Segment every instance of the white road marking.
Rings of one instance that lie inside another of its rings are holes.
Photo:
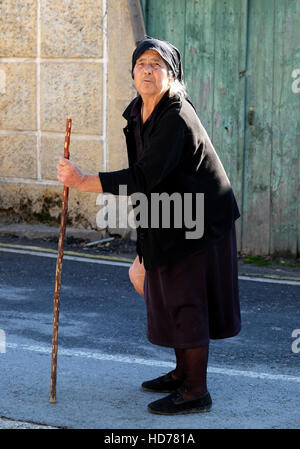
[[[105,361],[143,365],[160,367],[169,369],[175,367],[175,363],[158,360],[141,358],[139,357],[120,355],[122,354],[115,355],[99,352],[93,352],[59,348],[59,356],[66,356],[84,358]],[[232,376],[238,376],[261,379],[280,381],[290,381],[300,383],[300,377],[281,374],[275,374],[227,368],[213,367],[208,367],[208,373]],[[6,348],[13,350],[21,350],[35,352],[45,354],[51,354],[51,347],[42,346],[11,343],[7,343]]]
[[[92,263],[101,264],[113,265],[117,266],[130,267],[131,263],[124,262],[118,261],[113,260],[113,261],[101,259],[95,259],[87,257],[73,256],[68,255],[64,253],[63,260],[67,260]],[[57,259],[57,254],[53,253],[46,253],[38,251],[23,250],[19,249],[18,250],[10,248],[0,247],[0,251],[5,252],[21,254],[52,258]]]
[[[241,280],[247,280],[251,281],[260,282],[275,283],[289,285],[300,286],[300,282],[295,280],[296,281],[284,279],[280,279],[262,278],[254,277],[250,276],[246,276],[240,275],[239,278]]]
[[[130,262],[125,262],[113,260],[106,260],[98,258],[89,257],[87,256],[83,257],[64,254],[64,260],[68,260],[82,262],[110,265],[128,267],[132,266]],[[282,279],[262,278],[251,276],[238,275],[239,280],[243,280],[255,282],[260,282],[280,284],[287,285],[300,286],[300,281],[295,280]],[[55,252],[51,253],[39,251],[33,250],[35,251],[20,249],[8,248],[4,246],[0,246],[0,252],[8,252],[12,253],[29,255],[52,258],[57,258],[57,253]]]

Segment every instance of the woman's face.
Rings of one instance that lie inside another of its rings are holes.
[[[167,64],[155,50],[146,50],[137,60],[133,71],[135,86],[139,94],[143,97],[156,97],[161,96],[168,90],[170,83]]]

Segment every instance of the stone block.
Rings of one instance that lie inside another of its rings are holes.
[[[0,63],[1,79],[2,79],[1,88],[2,93],[0,96],[0,123],[1,129],[12,130],[36,130],[36,67],[34,63],[19,64],[13,63]]]
[[[113,0],[108,2],[108,64],[109,68],[108,73],[108,94],[109,104],[107,120],[108,120],[107,136],[108,152],[108,170],[116,170],[128,167],[128,163],[126,147],[123,129],[126,125],[126,121],[122,116],[123,111],[132,99],[137,95],[131,75],[131,63],[132,53],[135,47],[134,35],[133,34],[127,0]],[[122,42],[122,50],[120,53],[120,42]],[[126,39],[123,38],[126,33]]]
[[[66,0],[57,1],[49,0],[41,0],[41,57],[50,57],[73,58],[77,57],[86,58],[100,58],[102,55],[102,0],[77,0],[73,2]]]
[[[23,178],[36,179],[37,164],[36,163],[36,136],[23,135],[9,136],[0,135],[0,148],[3,149],[0,153],[0,177],[18,177]]]
[[[72,140],[72,135],[71,133],[70,148],[70,160],[76,164],[85,174],[95,174],[101,171],[102,151],[102,143],[98,141]],[[46,137],[42,136],[41,155],[41,171],[42,179],[47,180],[57,180],[56,168],[60,157],[62,157],[64,153],[64,137]]]
[[[41,64],[41,129],[44,131],[64,132],[66,119],[68,116],[72,117],[72,133],[101,135],[102,130],[102,69],[101,64],[83,63],[45,63]]]
[[[36,46],[37,26],[36,13],[37,11],[36,0],[6,0],[0,2],[0,14],[1,18],[0,25],[0,57],[36,57]]]

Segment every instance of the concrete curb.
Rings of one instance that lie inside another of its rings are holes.
[[[9,418],[1,417],[0,420],[0,429],[57,429],[57,427],[54,427],[46,425],[37,424],[29,422],[23,421],[19,421]]]
[[[0,237],[15,236],[20,238],[24,237],[30,239],[54,238],[59,236],[60,228],[58,225],[57,227],[51,226],[40,225],[22,224],[12,224],[8,225],[4,225],[0,226]],[[107,237],[107,231],[101,231],[71,228],[66,227],[66,237],[80,238],[91,241]]]

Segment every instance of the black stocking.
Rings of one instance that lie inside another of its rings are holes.
[[[171,376],[175,379],[185,379],[183,397],[187,400],[196,398],[204,395],[207,391],[207,365],[208,363],[209,345],[187,349],[175,348],[176,362],[176,367]]]
[[[184,366],[184,351],[186,350],[179,348],[174,348],[175,353],[176,357],[176,367],[174,371],[172,373],[172,377],[177,380],[178,379],[182,379],[185,377]]]
[[[185,389],[183,394],[183,398],[187,400],[194,399],[203,395],[207,392],[207,365],[208,361],[209,345],[200,347],[185,349],[184,351],[184,355]]]

